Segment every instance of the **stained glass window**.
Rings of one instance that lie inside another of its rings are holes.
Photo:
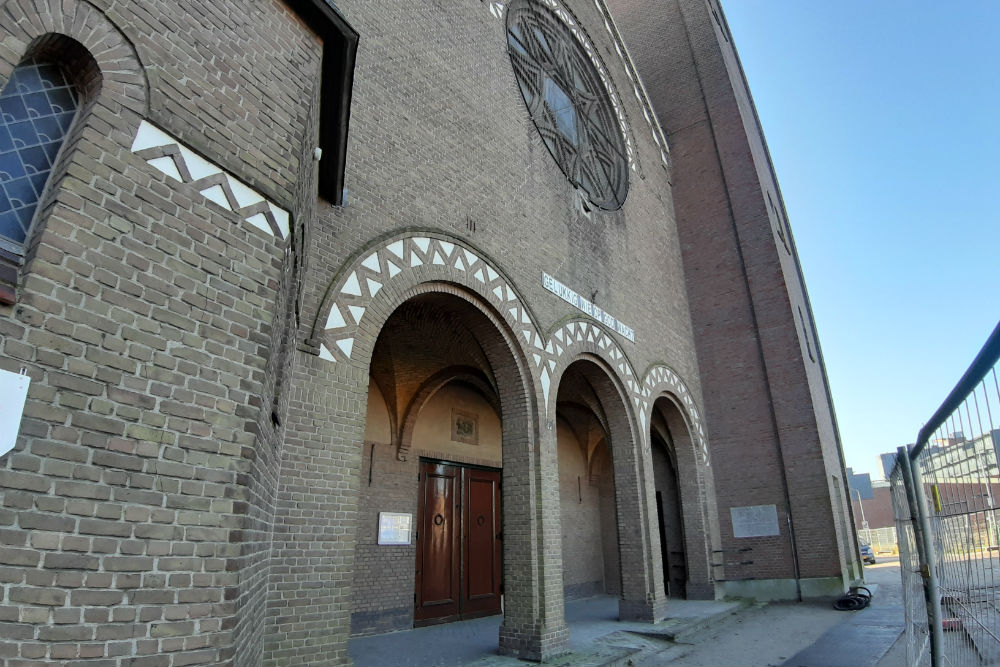
[[[52,63],[28,60],[16,66],[0,95],[0,237],[21,245],[26,240],[31,222],[56,157],[77,112],[79,95],[58,66]]]
[[[508,5],[507,22],[508,50],[519,87],[533,121],[550,153],[569,180],[585,192],[590,201],[602,209],[613,210],[622,207],[628,190],[628,159],[617,115],[609,100],[609,93],[590,57],[565,22],[550,9],[537,2],[524,0]]]

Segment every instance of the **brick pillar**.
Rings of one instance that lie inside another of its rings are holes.
[[[633,440],[626,424],[612,425],[612,456],[615,478],[616,500],[619,519],[619,548],[621,556],[622,594],[619,603],[619,619],[654,623],[665,618],[667,601],[662,575],[662,561],[658,543],[653,543],[658,533],[655,509],[655,489],[652,483],[652,466],[651,453]]]
[[[568,651],[569,631],[564,619],[563,597],[560,510],[554,406],[552,414],[541,427],[541,436],[535,436],[528,420],[513,422],[504,417],[504,463],[503,467],[504,501],[504,570],[505,612],[499,635],[500,654],[540,661]]]
[[[619,619],[655,623],[665,617],[667,600],[662,578],[662,566],[658,542],[654,543],[658,535],[655,508],[655,489],[652,483],[652,459],[648,447],[643,447],[630,425],[623,403],[623,398],[606,379],[598,391],[608,416],[619,528],[619,545],[622,581],[622,591],[619,607]]]

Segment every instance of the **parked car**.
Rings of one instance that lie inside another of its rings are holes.
[[[870,564],[875,564],[876,562],[874,552],[872,548],[869,544],[865,543],[860,543],[860,551],[864,562]]]

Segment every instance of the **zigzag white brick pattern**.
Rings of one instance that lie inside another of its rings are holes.
[[[268,200],[256,191],[226,172],[216,165],[200,156],[176,139],[147,121],[143,120],[131,147],[132,152],[162,173],[174,180],[193,187],[205,197],[225,209],[234,213],[245,221],[269,234],[287,238],[289,231],[289,213]]]
[[[473,251],[455,242],[420,235],[398,238],[366,253],[344,272],[334,288],[324,328],[324,340],[319,347],[319,357],[334,363],[351,359],[358,328],[373,298],[392,280],[407,280],[407,272],[425,265],[435,265],[465,272],[481,294],[490,300],[506,320],[512,331],[518,332],[542,391],[546,410],[549,409],[551,384],[557,370],[585,351],[598,354],[613,369],[629,392],[642,428],[645,447],[649,447],[648,427],[651,401],[662,392],[673,393],[683,405],[692,425],[692,435],[702,454],[703,463],[708,464],[708,450],[701,418],[691,393],[677,373],[663,365],[654,366],[641,381],[613,334],[591,320],[581,318],[567,322],[546,340],[539,334],[522,300],[505,278],[488,262]]]

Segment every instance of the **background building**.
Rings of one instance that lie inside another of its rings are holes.
[[[619,596],[621,617],[656,621],[673,598],[744,595],[777,600],[839,594],[860,572],[829,393],[790,230],[746,85],[718,7],[698,1],[643,3],[536,0],[437,7],[386,2],[135,2],[42,1],[5,5],[0,40],[1,180],[0,367],[32,377],[15,449],[0,460],[2,594],[8,659],[58,664],[332,664],[346,661],[347,636],[504,611],[499,650],[535,660],[560,652],[568,641],[563,599],[603,592]]]

